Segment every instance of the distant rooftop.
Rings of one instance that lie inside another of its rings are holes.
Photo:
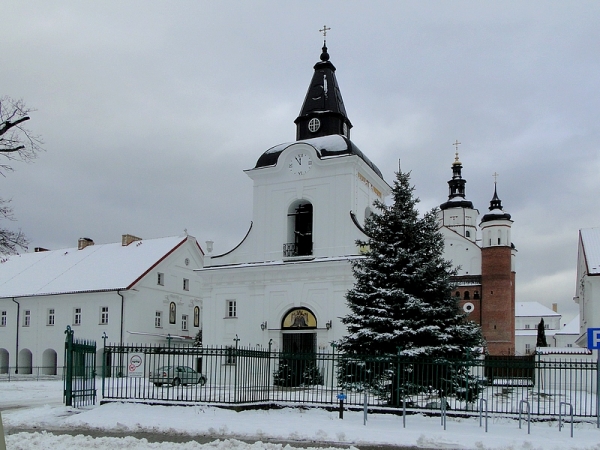
[[[585,260],[588,274],[593,275],[600,275],[600,226],[595,228],[583,229],[580,230],[580,234],[585,256]]]
[[[515,306],[515,315],[518,317],[547,317],[551,316],[556,317],[561,317],[561,314],[554,311],[538,302],[517,302]]]
[[[5,257],[0,261],[0,298],[21,297],[95,291],[106,291],[130,288],[150,269],[187,240],[186,236],[133,241],[128,246],[120,243],[89,245],[81,249],[76,247],[52,251],[43,251]]]

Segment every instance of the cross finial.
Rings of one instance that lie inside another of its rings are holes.
[[[500,175],[496,172],[495,171],[492,175],[494,178],[494,182],[496,185],[497,181],[497,177]]]
[[[451,144],[455,146],[456,153],[458,153],[458,145],[462,145],[461,144],[457,139],[455,142],[456,143]]]
[[[326,38],[327,31],[331,30],[331,28],[328,28],[325,24],[323,28],[324,29],[319,30],[319,32],[323,33],[324,38]]]

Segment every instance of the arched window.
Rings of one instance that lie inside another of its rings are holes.
[[[464,300],[468,300],[470,299],[470,295],[469,291],[465,291],[464,294]]]
[[[480,298],[479,293],[478,291],[474,291],[473,299],[478,299]]]
[[[470,238],[470,231],[468,230],[466,230],[465,235],[465,237]]]
[[[301,200],[290,205],[288,212],[288,224],[287,243],[284,244],[284,256],[287,257],[312,255],[313,251],[312,231],[313,223],[313,207],[311,203],[305,200]]]
[[[194,309],[194,327],[199,327],[200,325],[200,310],[199,306],[195,306]]]
[[[455,296],[455,297],[460,298],[461,296],[460,292],[458,291],[456,291]]]
[[[169,323],[171,324],[175,324],[176,320],[176,306],[175,302],[171,302],[170,304],[169,311]]]

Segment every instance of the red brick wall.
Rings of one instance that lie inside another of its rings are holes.
[[[511,271],[511,248],[506,246],[482,248],[482,298],[481,302],[482,330],[487,343],[488,352],[492,355],[514,355],[515,347],[515,273]]]

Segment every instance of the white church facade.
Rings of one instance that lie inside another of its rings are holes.
[[[345,294],[353,284],[350,260],[361,255],[355,241],[367,239],[361,228],[375,200],[383,200],[391,191],[379,170],[350,140],[350,125],[335,76],[335,69],[324,47],[300,114],[296,120],[298,141],[274,146],[259,157],[255,167],[245,172],[253,181],[253,218],[248,234],[236,248],[222,255],[207,253],[204,268],[199,270],[204,315],[203,342],[209,345],[249,345],[266,347],[270,344],[273,349],[313,351],[324,350],[346,333],[340,318],[346,314]]]

